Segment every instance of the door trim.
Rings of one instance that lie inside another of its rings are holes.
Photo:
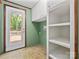
[[[4,5],[4,52],[6,52],[6,6],[12,7],[15,8],[22,10],[24,10],[25,12],[25,17],[26,15],[26,10],[27,9],[24,9],[17,7],[5,4]],[[26,40],[26,17],[25,18],[25,47],[27,46],[26,43],[27,45]],[[22,48],[17,48],[20,49]],[[24,47],[23,46],[23,48],[24,48]],[[16,49],[15,48],[15,50],[16,50]]]
[[[11,3],[25,8],[31,9],[31,8],[21,5],[17,3],[6,0],[3,0],[3,1]]]
[[[75,55],[74,59],[78,59],[78,0],[74,0],[74,25],[75,23],[74,27],[75,39],[74,37],[75,41],[75,45],[74,43],[75,49],[74,48],[75,53],[74,57]]]

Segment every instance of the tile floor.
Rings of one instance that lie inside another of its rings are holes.
[[[0,59],[46,59],[46,54],[45,49],[41,46],[33,46],[35,47],[30,47],[21,49],[14,51],[3,54],[0,56]]]

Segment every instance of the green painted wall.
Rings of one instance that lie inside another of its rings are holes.
[[[27,43],[27,46],[31,46],[36,45],[40,43],[39,41],[38,30],[36,30],[40,28],[38,28],[38,24],[37,23],[33,23],[32,20],[32,14],[31,10],[27,10],[27,28],[26,26],[27,30],[27,41],[26,39]]]
[[[0,5],[0,54],[4,52],[4,48],[3,41],[3,5]]]
[[[39,34],[40,40],[40,44],[45,47],[46,47],[46,41],[47,43],[46,34],[46,30],[44,30],[44,26],[46,26],[46,21],[42,22],[40,22],[40,30]]]
[[[33,22],[34,26],[35,27],[38,34],[38,35],[39,42],[37,43],[39,43],[44,47],[46,47],[46,41],[47,43],[46,36],[46,30],[44,30],[44,26],[46,26],[46,21],[42,21],[44,22]]]

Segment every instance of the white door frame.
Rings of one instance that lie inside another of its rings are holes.
[[[26,10],[20,8],[14,7],[14,6],[9,6],[9,5],[6,5],[6,4],[4,5],[4,14],[5,16],[4,16],[4,36],[5,38],[4,38],[4,48],[5,48],[5,51],[11,51],[11,50],[19,49],[19,48],[22,48],[25,47],[26,40],[25,40],[26,38],[25,38],[25,35],[26,33],[25,32],[26,32],[25,25],[26,25],[26,17],[25,17]],[[23,18],[24,21],[23,21],[23,25],[22,25],[23,31],[22,31],[22,35],[24,35],[22,36],[23,40],[22,41],[18,41],[12,44],[10,47],[10,41],[9,40],[10,40],[10,35],[9,34],[10,34],[10,24],[9,24],[10,22],[9,23],[10,19],[9,19],[10,16],[8,14],[11,12],[11,10],[15,11],[15,10],[19,12],[20,11],[22,12]],[[14,10],[14,9],[16,9]],[[9,8],[10,8],[10,9]],[[16,45],[16,46],[15,46]]]

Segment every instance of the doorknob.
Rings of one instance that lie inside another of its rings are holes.
[[[24,29],[23,27],[22,32],[25,32],[25,28]]]

